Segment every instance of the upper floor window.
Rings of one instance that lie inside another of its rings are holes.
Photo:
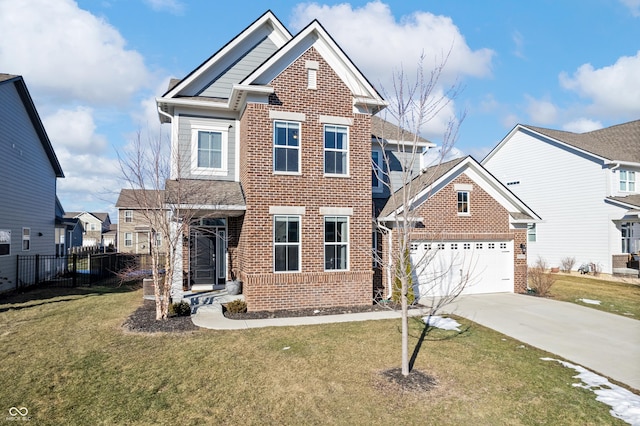
[[[333,216],[329,217],[325,217],[325,229],[324,233],[325,251],[325,270],[348,270],[348,264],[349,241],[348,234],[348,217],[344,216]]]
[[[469,214],[470,213],[469,204],[469,192],[467,191],[458,191],[457,194],[457,211],[459,215]]]
[[[383,188],[382,163],[382,155],[381,151],[373,150],[372,153],[372,188],[373,192],[382,192]]]
[[[26,251],[30,250],[30,228],[22,228],[22,251]]]
[[[300,173],[300,123],[294,122],[274,121],[274,171],[286,173]]]
[[[131,223],[133,220],[133,211],[131,210],[125,210],[124,213],[124,221],[127,223]]]
[[[635,184],[636,180],[634,171],[620,170],[619,174],[620,178],[619,181],[619,185],[620,191],[627,192],[635,192],[636,188]]]
[[[214,175],[223,175],[227,173],[228,128],[203,127],[201,128],[193,128],[192,133],[191,149],[192,155],[191,162],[192,166],[192,170],[200,173]]]
[[[162,245],[162,233],[158,232],[156,232],[155,235],[155,246],[157,247],[161,247]]]
[[[346,126],[324,125],[324,173],[332,175],[348,175],[348,130]]]
[[[532,223],[527,225],[527,241],[530,242],[534,242],[537,240],[536,223]]]
[[[274,270],[277,272],[296,272],[300,271],[300,237],[301,233],[300,224],[300,216],[274,216]]]

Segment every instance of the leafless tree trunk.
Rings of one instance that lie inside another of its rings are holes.
[[[452,100],[459,94],[460,86],[456,83],[441,91],[440,80],[449,55],[447,53],[431,72],[425,73],[424,66],[424,56],[419,59],[415,80],[410,79],[402,69],[395,73],[393,93],[386,97],[391,103],[383,114],[386,121],[398,126],[388,125],[377,138],[382,157],[381,165],[373,165],[377,177],[391,194],[390,203],[399,207],[391,220],[377,222],[378,228],[385,236],[393,235],[387,244],[389,253],[388,259],[376,258],[384,271],[390,271],[387,275],[388,284],[397,285],[400,295],[400,307],[402,315],[402,352],[401,367],[403,376],[409,375],[409,324],[409,297],[416,269],[429,263],[434,256],[427,254],[417,262],[411,263],[410,249],[411,239],[418,220],[413,208],[414,198],[418,189],[414,181],[415,171],[421,169],[421,134],[426,124],[435,119]],[[450,117],[442,142],[438,164],[440,164],[453,146],[456,139],[459,126],[465,117]],[[462,282],[433,304],[428,313],[433,315],[436,310],[449,303],[459,295],[464,287],[464,277],[460,277]],[[392,170],[390,154],[391,149],[389,141],[393,141],[394,148],[401,154],[400,171],[397,166]],[[399,187],[393,187],[393,181],[399,180],[404,184]],[[437,166],[430,169],[433,174],[437,174]]]

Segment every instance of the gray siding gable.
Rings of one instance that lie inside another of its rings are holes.
[[[202,96],[228,99],[233,85],[243,80],[252,72],[275,52],[279,48],[268,38],[266,37],[258,43],[235,62],[220,74],[214,78],[212,82],[197,95]]]

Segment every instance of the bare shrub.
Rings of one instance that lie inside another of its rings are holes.
[[[546,297],[555,281],[555,277],[547,271],[548,267],[547,263],[543,258],[539,257],[533,267],[528,268],[528,278],[529,286],[537,296]]]
[[[590,269],[594,276],[598,276],[602,271],[602,266],[600,263],[596,263],[598,264],[592,262],[591,264],[590,262]]]
[[[561,260],[561,271],[565,273],[567,273],[571,272],[575,265],[576,261],[575,257],[566,257]]]

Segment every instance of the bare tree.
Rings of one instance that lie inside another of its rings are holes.
[[[385,244],[388,256],[377,256],[377,262],[382,266],[390,293],[399,293],[399,302],[402,315],[402,350],[401,369],[404,376],[409,374],[408,321],[414,281],[434,259],[434,251],[427,251],[419,258],[411,258],[411,242],[419,221],[414,208],[415,198],[419,191],[423,190],[421,183],[429,180],[429,176],[417,179],[416,170],[430,174],[435,178],[440,172],[440,167],[453,146],[457,137],[457,133],[464,116],[449,118],[443,137],[438,159],[434,166],[424,169],[421,163],[423,140],[420,135],[427,124],[435,119],[458,95],[461,89],[457,82],[442,90],[440,82],[450,51],[429,73],[424,70],[424,55],[420,58],[414,80],[401,69],[393,75],[393,94],[385,97],[391,101],[376,137],[382,156],[381,164],[372,164],[377,178],[391,194],[387,205],[395,206],[392,217],[379,219],[376,223],[379,231],[389,239]],[[449,276],[447,266],[437,274],[430,277],[430,289],[423,289],[425,294],[438,290],[439,294],[431,299],[431,304],[425,312],[430,315],[455,299],[462,291],[468,279],[468,275],[461,276],[458,282],[444,286],[443,279]],[[390,142],[394,145],[395,152],[391,150]],[[394,154],[401,160],[391,159]],[[437,241],[438,237],[434,235],[432,240]]]

